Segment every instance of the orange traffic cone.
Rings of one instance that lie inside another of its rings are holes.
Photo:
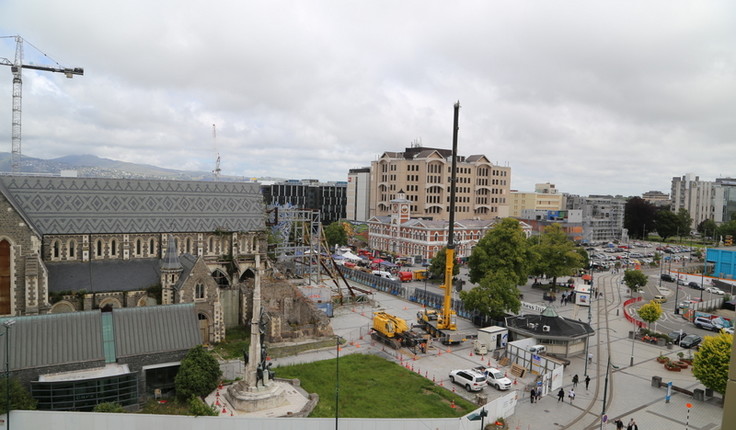
[[[469,356],[472,357],[473,356],[473,352],[471,348]]]
[[[226,407],[225,409],[223,406],[222,412],[223,414],[227,413]]]
[[[454,400],[452,400],[451,404],[451,408],[455,409],[456,408]]]
[[[517,380],[515,377],[514,382],[513,384],[516,385],[517,384]]]

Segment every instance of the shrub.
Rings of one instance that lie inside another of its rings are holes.
[[[182,361],[178,372],[175,378],[175,382],[177,397],[182,400],[188,399],[192,396],[198,396],[203,397],[216,389],[221,375],[221,372],[218,361],[207,351],[200,345],[189,351]]]
[[[191,396],[188,401],[189,405],[189,410],[188,408],[189,415],[198,416],[219,416],[218,410],[217,410],[214,405],[208,405],[202,400],[198,397],[194,396]]]
[[[93,412],[114,413],[124,413],[126,412],[122,405],[118,403],[114,402],[106,402],[98,404],[94,407]]]

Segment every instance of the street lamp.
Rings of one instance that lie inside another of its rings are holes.
[[[606,373],[604,387],[603,400],[601,417],[600,422],[600,429],[604,428],[603,427],[603,417],[605,416],[606,410],[606,405],[608,385],[609,374],[609,370],[611,365],[610,358],[610,354],[608,357],[606,369]]]
[[[10,428],[10,412],[11,408],[10,389],[10,377],[9,354],[9,330],[12,325],[15,324],[16,320],[12,319],[2,323],[5,328],[4,337],[5,335],[5,363],[6,385],[6,398],[7,430],[11,429]]]

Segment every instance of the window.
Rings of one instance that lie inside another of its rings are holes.
[[[186,251],[184,251],[188,254],[191,254],[191,240],[192,239],[188,238],[186,240]]]
[[[155,244],[154,239],[150,239],[149,242],[149,255],[154,255],[155,251]]]
[[[195,286],[195,299],[204,299],[205,297],[205,288],[203,284],[198,282]]]
[[[102,242],[99,238],[96,242],[96,247],[95,252],[96,250],[95,256],[97,257],[101,257],[102,255]]]
[[[69,253],[69,258],[75,258],[75,254],[76,242],[75,240],[70,240],[68,245]]]
[[[59,240],[55,240],[53,243],[53,258],[58,259],[60,254],[60,244]]]
[[[111,254],[112,256],[116,256],[117,254],[117,243],[115,239],[112,239],[110,245],[111,250]]]
[[[141,241],[142,240],[138,239],[136,241],[136,255],[139,256],[141,255]]]

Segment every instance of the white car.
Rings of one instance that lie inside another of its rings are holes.
[[[493,368],[486,368],[485,372],[487,379],[487,384],[492,386],[501,391],[507,390],[512,386],[512,381],[508,378],[501,372],[497,369]]]
[[[487,377],[484,374],[474,370],[466,369],[458,369],[450,371],[449,380],[462,386],[468,391],[481,391],[486,384]]]
[[[724,293],[723,291],[716,287],[708,287],[704,289],[707,292],[720,295],[723,295]]]
[[[733,336],[734,332],[734,328],[732,327],[726,327],[721,329],[721,333],[725,333],[732,334]]]

